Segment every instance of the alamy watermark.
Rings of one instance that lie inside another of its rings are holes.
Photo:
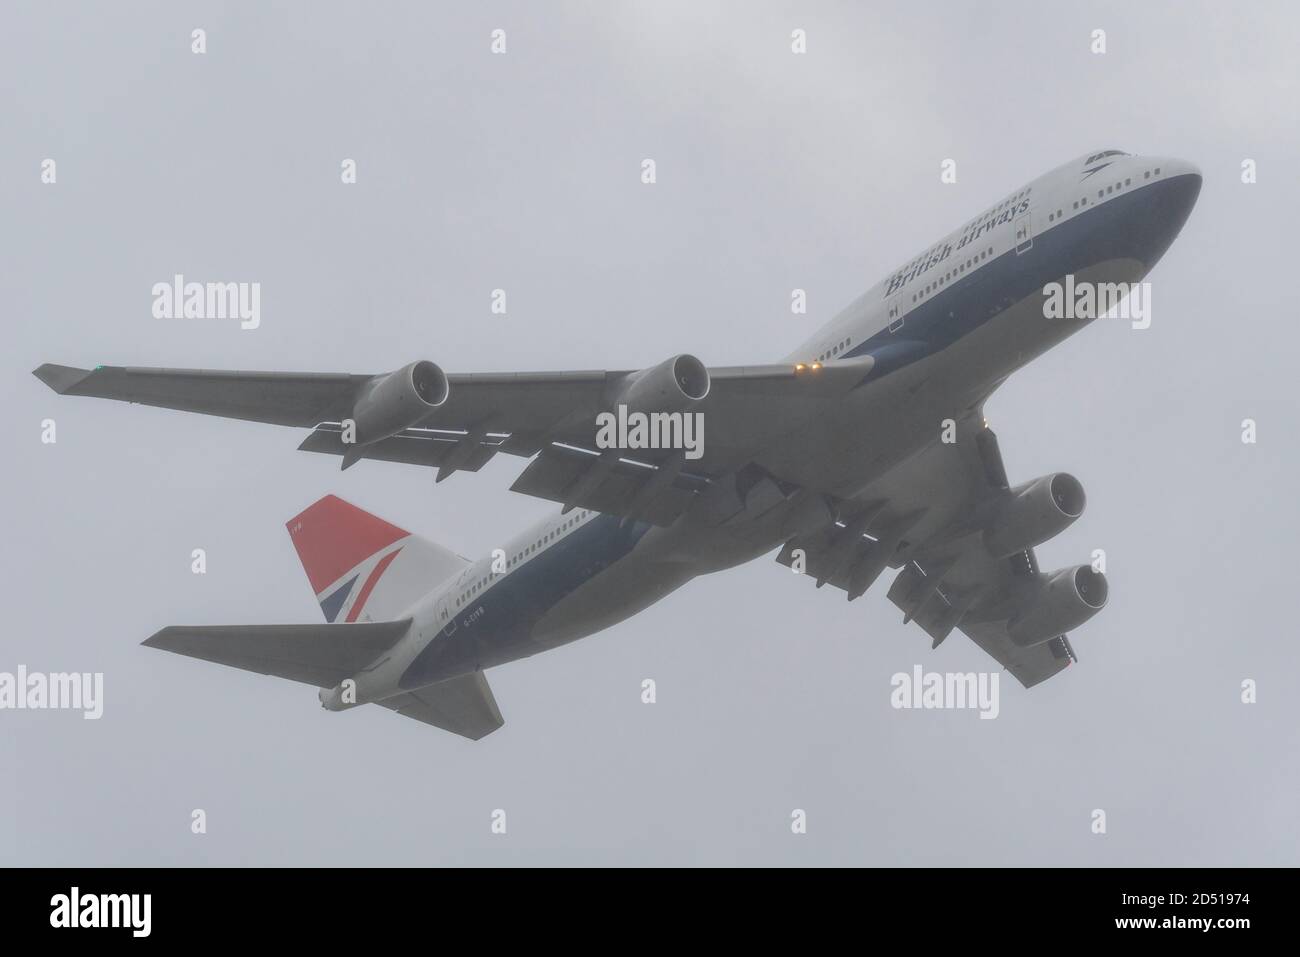
[[[696,460],[703,456],[704,429],[704,414],[700,412],[629,412],[625,405],[620,404],[615,412],[601,412],[596,417],[597,430],[596,445],[601,449],[637,450],[642,449],[685,449],[685,459]]]
[[[1133,329],[1147,329],[1151,323],[1151,286],[1150,282],[1112,283],[1076,282],[1074,274],[1066,274],[1064,283],[1048,283],[1043,288],[1043,316],[1048,319],[1077,319],[1118,318],[1131,320]]]
[[[103,673],[56,673],[28,672],[26,665],[19,665],[16,672],[0,672],[0,710],[82,710],[84,719],[97,720],[103,715]]]
[[[149,937],[151,931],[151,893],[114,894],[83,894],[77,886],[72,886],[69,894],[56,894],[51,899],[50,926],[54,928],[129,928],[135,938]]]
[[[182,274],[175,274],[171,282],[159,282],[154,284],[151,291],[154,298],[152,309],[153,317],[163,319],[239,319],[241,329],[256,329],[260,324],[260,282],[186,282]]]
[[[895,709],[965,709],[978,710],[980,719],[996,719],[1000,713],[999,696],[999,673],[955,673],[925,672],[918,663],[911,673],[895,673],[891,679],[891,706]]]

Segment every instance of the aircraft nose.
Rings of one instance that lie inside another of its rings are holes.
[[[1187,219],[1199,196],[1203,180],[1201,170],[1192,162],[1172,158],[1163,162],[1163,176],[1166,180],[1167,187],[1165,200],[1171,219],[1176,220],[1179,229]]]
[[[1150,210],[1163,225],[1169,241],[1173,239],[1183,227],[1198,199],[1202,186],[1202,173],[1195,164],[1185,160],[1170,157],[1151,160],[1150,164],[1159,171],[1157,180],[1152,183],[1152,196],[1154,208]]]
[[[1127,239],[1134,244],[1135,257],[1149,270],[1160,260],[1186,223],[1197,200],[1202,186],[1202,173],[1195,164],[1171,157],[1138,157],[1143,177],[1143,187],[1133,193],[1136,203],[1124,228]]]

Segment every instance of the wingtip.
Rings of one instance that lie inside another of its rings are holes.
[[[34,375],[57,393],[65,394],[86,378],[94,371],[49,363],[45,363],[32,371]]]
[[[148,638],[141,642],[141,646],[153,648],[165,648],[165,641],[168,636],[173,630],[173,626],[168,626],[156,632]]]

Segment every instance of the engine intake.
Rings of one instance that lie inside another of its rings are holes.
[[[984,536],[986,547],[996,557],[1006,557],[1042,543],[1060,533],[1081,515],[1086,504],[1086,497],[1081,483],[1069,473],[1060,472],[1041,477],[1011,490],[1008,497],[998,510]]]
[[[449,394],[449,384],[445,373],[436,364],[422,359],[372,380],[354,406],[352,417],[356,428],[356,446],[366,445],[384,439],[415,425],[433,409],[444,404]]]
[[[1008,622],[1008,633],[1014,643],[1022,647],[1031,647],[1046,642],[1083,624],[1105,606],[1108,596],[1108,586],[1105,576],[1088,565],[1081,565],[1056,571],[1044,577],[1038,596],[1027,611]]]
[[[673,412],[684,411],[707,396],[711,385],[708,369],[698,358],[688,354],[680,354],[650,368],[634,373],[627,378],[614,404],[626,406],[630,412]]]

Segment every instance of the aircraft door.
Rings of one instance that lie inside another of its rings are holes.
[[[454,595],[447,595],[442,599],[441,606],[437,613],[437,623],[442,626],[442,637],[450,637],[457,629],[457,618],[450,613],[454,602]]]
[[[1022,254],[1032,248],[1033,241],[1032,236],[1031,213],[1026,213],[1014,221],[1015,237],[1015,250],[1017,254]]]
[[[900,294],[887,302],[887,310],[888,332],[895,333],[900,330],[904,323],[904,316],[902,306],[902,295]]]

